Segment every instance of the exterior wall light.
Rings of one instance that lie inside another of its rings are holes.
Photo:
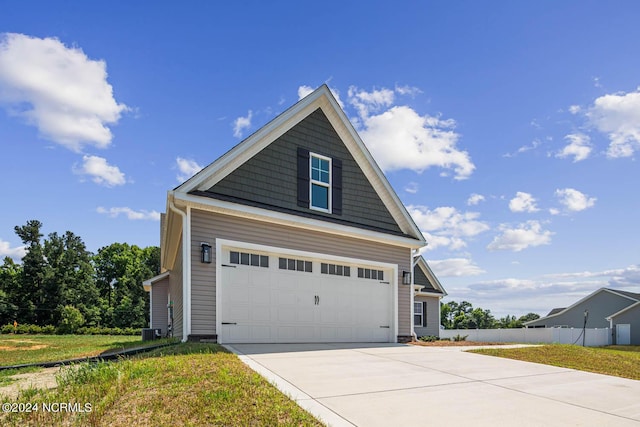
[[[405,285],[410,285],[411,283],[411,272],[407,271],[403,271],[402,279],[402,283]]]
[[[204,263],[211,263],[212,261],[211,250],[212,248],[210,244],[202,242],[201,245],[201,262]]]

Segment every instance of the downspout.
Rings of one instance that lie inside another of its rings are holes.
[[[411,336],[413,341],[417,341],[418,339],[417,335],[415,331],[414,318],[414,304],[415,298],[414,300],[415,291],[414,287],[415,279],[414,277],[415,267],[417,263],[417,257],[414,255],[419,251],[416,249],[411,249],[411,273],[410,278],[411,276],[410,290],[411,322],[412,327],[411,328]]]
[[[188,337],[188,322],[190,319],[190,304],[186,305],[189,298],[189,291],[188,286],[190,279],[190,274],[191,268],[189,256],[189,245],[187,221],[187,214],[179,209],[174,205],[173,200],[169,200],[169,208],[175,213],[179,215],[182,219],[182,253],[183,295],[182,307],[183,325],[183,335],[182,342],[186,342]]]

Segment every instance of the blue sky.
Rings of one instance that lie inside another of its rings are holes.
[[[316,87],[327,82],[430,244],[423,253],[449,293],[447,300],[467,300],[498,315],[548,312],[552,307],[565,306],[603,286],[640,292],[639,192],[640,106],[639,3],[630,1],[423,2],[325,2],[306,5],[299,2],[139,2],[0,2],[0,178],[4,186],[0,223],[0,256],[19,258],[23,250],[12,228],[34,218],[44,222],[44,233],[69,230],[81,236],[92,252],[115,241],[147,246],[159,244],[159,213],[165,209],[166,191],[212,161]]]

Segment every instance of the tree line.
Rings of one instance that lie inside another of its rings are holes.
[[[467,301],[457,302],[452,301],[445,303],[441,303],[441,324],[447,329],[477,329],[510,328],[519,328],[524,327],[524,323],[528,321],[540,318],[539,314],[529,313],[518,318],[512,315],[508,315],[502,318],[497,319],[491,314],[490,310],[483,309],[479,307],[475,308]]]
[[[13,228],[27,249],[21,264],[6,256],[0,269],[0,325],[16,322],[23,324],[66,326],[72,316],[76,325],[91,327],[123,328],[127,327],[140,328],[149,324],[149,298],[142,286],[143,281],[158,274],[160,269],[160,249],[154,246],[143,248],[125,243],[114,243],[99,249],[95,254],[88,251],[82,239],[70,231],[60,234],[54,232],[43,238],[41,221],[31,220],[24,225]]]

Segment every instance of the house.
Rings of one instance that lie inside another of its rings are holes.
[[[640,299],[640,294],[616,289],[601,288],[568,307],[553,309],[547,316],[525,323],[525,327],[543,327],[606,328],[615,326],[616,322],[625,322],[638,313],[637,308],[631,310],[631,306],[637,306]],[[637,328],[640,330],[640,323]]]
[[[414,301],[423,302],[419,327],[437,336],[436,305],[444,291],[424,262],[415,256],[426,241],[326,85],[323,85],[168,194],[166,211],[161,220],[161,274],[144,282],[144,288],[151,293],[151,326],[184,340],[212,339],[221,343],[334,342],[406,342],[413,336]],[[414,293],[414,280],[421,281],[421,292]]]
[[[614,332],[614,344],[623,345],[640,345],[640,295],[636,294],[639,297],[639,301],[611,315],[607,319],[610,323],[610,327]]]
[[[415,296],[414,297],[414,330],[417,337],[428,336],[439,336],[440,326],[440,300],[447,294],[443,287],[425,260],[422,256],[417,256],[413,272]]]

